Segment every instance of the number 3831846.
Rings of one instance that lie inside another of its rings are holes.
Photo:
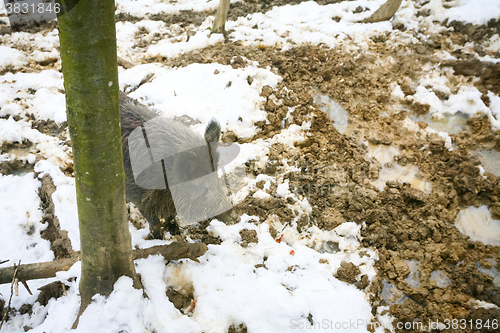
[[[8,15],[15,14],[42,14],[46,13],[57,14],[60,12],[61,8],[59,3],[29,3],[23,2],[25,3],[14,2],[16,3],[5,3],[6,10]]]

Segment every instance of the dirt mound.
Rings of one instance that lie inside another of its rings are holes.
[[[41,207],[44,213],[42,220],[42,223],[47,223],[48,225],[46,229],[41,232],[41,237],[49,241],[51,245],[51,249],[54,253],[55,259],[70,258],[74,253],[68,236],[68,232],[64,230],[61,230],[59,221],[55,213],[55,208],[54,203],[52,200],[52,194],[57,190],[50,175],[46,174],[41,178],[42,184],[39,190],[39,194],[41,201]]]

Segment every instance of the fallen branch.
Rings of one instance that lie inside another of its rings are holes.
[[[23,281],[55,277],[58,271],[66,271],[70,269],[73,264],[80,260],[80,252],[75,252],[74,256],[70,258],[56,260],[51,262],[47,262],[21,265],[13,267],[0,268],[0,284],[11,283],[15,273],[15,277],[20,281]],[[150,255],[161,254],[167,260],[176,260],[184,258],[188,258],[198,262],[198,257],[203,255],[207,250],[206,244],[200,243],[177,242],[169,245],[155,246],[145,249],[138,249],[133,251],[133,258],[136,259],[146,258]]]
[[[143,249],[138,249],[133,251],[133,256],[134,260],[143,258],[147,258],[149,255],[153,255],[160,254],[167,260],[176,260],[184,258],[187,258],[192,260],[198,262],[197,258],[203,255],[207,250],[207,245],[203,243],[176,242],[169,245],[155,246],[149,248]]]

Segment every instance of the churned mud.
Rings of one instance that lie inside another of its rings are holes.
[[[68,232],[60,229],[60,223],[55,213],[55,206],[51,195],[56,191],[56,187],[53,182],[52,178],[49,174],[45,174],[41,179],[42,184],[39,190],[39,196],[41,200],[41,208],[44,213],[42,220],[42,223],[47,223],[47,228],[41,232],[41,237],[51,242],[51,249],[54,253],[56,259],[70,258],[74,254],[71,243],[68,237]]]
[[[430,111],[428,105],[395,98],[391,93],[395,83],[400,86],[405,97],[414,94],[422,66],[439,64],[440,60],[432,56],[432,49],[451,47],[450,39],[463,40],[463,34],[438,36],[430,43],[402,49],[388,48],[383,42],[384,36],[370,44],[370,51],[353,57],[341,49],[334,50],[315,46],[303,46],[283,52],[269,47],[245,47],[235,43],[227,43],[220,49],[211,48],[165,61],[171,66],[184,66],[194,62],[218,62],[234,66],[246,66],[234,60],[241,57],[276,69],[284,79],[275,90],[265,86],[261,95],[267,98],[268,123],[255,123],[261,130],[252,139],[240,139],[230,132],[223,135],[226,142],[247,142],[274,137],[292,124],[312,122],[305,141],[296,143],[294,150],[275,145],[271,147],[267,164],[263,169],[247,162],[247,172],[277,176],[289,181],[291,189],[300,198],[306,197],[313,209],[310,215],[297,216],[293,209],[294,199],[281,199],[271,185],[271,199],[260,199],[249,195],[236,208],[238,213],[258,216],[260,221],[267,221],[271,216],[296,227],[299,232],[307,233],[307,226],[315,225],[324,230],[331,230],[347,220],[362,224],[363,247],[377,249],[379,256],[377,265],[378,275],[372,284],[353,263],[342,263],[335,276],[339,279],[355,285],[369,293],[374,315],[382,305],[398,322],[413,322],[416,317],[428,329],[427,323],[455,319],[490,321],[500,315],[500,309],[477,307],[480,301],[500,306],[499,285],[494,272],[499,259],[498,247],[474,241],[460,232],[455,223],[459,211],[465,207],[487,205],[494,220],[500,218],[500,178],[492,173],[482,171],[481,160],[475,152],[481,148],[495,152],[500,151],[499,131],[493,129],[487,116],[480,113],[464,118],[463,124],[456,133],[449,135],[453,150],[442,136],[427,130],[434,120],[412,122]],[[454,67],[455,74],[451,89],[456,91],[458,83],[473,79],[475,85],[483,94],[483,99],[487,104],[486,91],[498,92],[498,65],[476,62],[477,68],[470,66],[470,59],[440,65]],[[313,100],[319,90],[349,112],[348,125],[343,134],[334,127],[336,119],[330,119]],[[495,22],[484,28],[476,27],[468,28],[478,40],[498,30]],[[382,189],[375,182],[387,169],[397,174],[383,182]],[[396,154],[374,158],[373,150],[396,149]],[[252,235],[243,229],[241,246],[247,246]],[[289,172],[284,165],[294,165],[302,172]],[[409,172],[415,170],[411,180],[404,180],[403,174]],[[294,107],[294,111],[287,115],[288,107]],[[494,331],[483,326],[481,332]],[[437,93],[444,100],[450,96]],[[404,170],[398,179],[398,169]],[[476,331],[469,327],[462,331]]]

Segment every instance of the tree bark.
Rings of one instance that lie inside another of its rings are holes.
[[[397,11],[400,6],[402,2],[402,0],[389,0],[385,3],[371,15],[371,16],[364,20],[364,23],[374,23],[383,21],[391,19]]]
[[[122,157],[119,106],[119,93],[114,12],[115,8],[114,1],[86,0],[88,1],[66,0],[63,5],[70,10],[60,14],[58,18],[60,48],[66,97],[66,107],[70,137],[72,141],[81,245],[82,273],[80,283],[81,305],[80,314],[85,310],[95,294],[109,295],[115,283],[120,276],[128,276],[139,282],[133,265],[131,240],[126,217],[125,192],[125,178]],[[140,283],[134,285],[139,288]]]
[[[230,0],[220,0],[218,8],[215,17],[212,29],[212,33],[225,33],[225,23],[227,19],[228,12],[230,4]]]
[[[188,258],[194,261],[198,261],[198,257],[203,255],[207,250],[206,244],[200,243],[177,242],[168,245],[158,246],[154,246],[150,248],[134,250],[133,255],[134,260],[148,257],[150,255],[161,254],[167,260],[178,260],[184,258]],[[80,260],[80,252],[75,252],[73,257],[46,262],[21,265],[17,266],[17,272],[16,276],[19,281],[25,281],[55,277],[57,272],[69,270],[73,264]],[[11,283],[15,269],[14,267],[5,267],[0,269],[0,284]]]

